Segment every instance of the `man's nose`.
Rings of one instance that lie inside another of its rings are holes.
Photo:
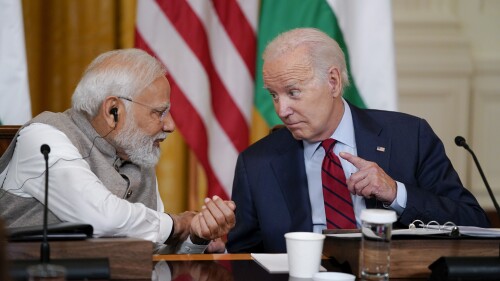
[[[288,116],[292,113],[292,111],[290,107],[288,101],[287,103],[286,99],[280,99],[275,105],[275,109],[277,113],[280,118],[284,118]]]
[[[171,113],[168,113],[164,120],[163,121],[163,131],[168,132],[173,132],[175,129],[175,123],[172,117]]]

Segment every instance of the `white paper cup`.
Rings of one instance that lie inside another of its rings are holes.
[[[303,278],[311,278],[315,273],[319,273],[323,246],[325,236],[321,234],[310,232],[293,232],[285,234],[289,269],[289,275],[294,277]]]

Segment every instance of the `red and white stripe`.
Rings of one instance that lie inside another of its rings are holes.
[[[140,0],[138,4],[136,31],[136,46],[145,50],[162,61],[168,69],[167,77],[172,87],[171,99],[172,105],[172,114],[178,128],[204,168],[207,175],[208,185],[208,196],[218,195],[225,199],[230,197],[235,164],[239,152],[248,146],[250,125],[253,102],[256,45],[256,30],[258,10],[258,1],[234,0]]]

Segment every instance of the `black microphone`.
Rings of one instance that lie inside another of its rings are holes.
[[[40,249],[40,258],[39,262],[32,260],[15,260],[11,262],[9,270],[10,275],[13,280],[26,280],[28,276],[27,269],[29,267],[40,263],[43,265],[47,265],[51,262],[50,255],[50,247],[48,241],[48,227],[47,223],[48,219],[48,184],[49,176],[48,155],[50,152],[50,148],[48,144],[43,144],[40,149],[41,153],[44,155],[45,163],[45,194],[43,216],[42,241]],[[96,258],[94,259],[56,259],[52,260],[53,263],[64,267],[66,271],[66,279],[109,279],[110,275],[110,266],[108,258]]]
[[[461,136],[456,136],[455,139],[455,144],[460,147],[460,146],[463,147],[468,150],[469,148],[468,144],[466,142],[465,138],[464,138]]]
[[[456,136],[455,139],[455,144],[460,147],[464,147],[467,151],[469,151],[472,156],[476,166],[480,174],[490,196],[497,213],[497,214],[500,218],[500,208],[496,200],[487,180],[485,176],[477,158],[475,154],[466,142],[465,138],[461,136]]]
[[[50,259],[50,248],[47,237],[48,228],[47,227],[48,203],[48,182],[49,176],[48,159],[48,155],[50,152],[50,147],[46,144],[41,145],[41,152],[44,156],[45,162],[45,192],[43,222],[43,239],[41,244],[40,255],[40,261],[43,265],[49,263]]]
[[[48,160],[48,155],[50,152],[50,146],[46,144],[43,144],[40,149],[42,154],[43,154],[46,161]]]

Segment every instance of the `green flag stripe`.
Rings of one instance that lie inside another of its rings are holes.
[[[335,15],[329,5],[324,0],[262,0],[259,22],[257,46],[256,79],[255,99],[254,104],[259,112],[270,127],[282,123],[275,112],[271,97],[267,91],[263,88],[262,69],[262,53],[269,42],[279,34],[290,29],[301,27],[312,27],[320,29],[336,40],[345,53],[351,86],[344,90],[344,97],[352,103],[356,105],[364,108],[365,105],[355,86],[355,82],[350,73],[349,55],[339,26],[336,19]]]

